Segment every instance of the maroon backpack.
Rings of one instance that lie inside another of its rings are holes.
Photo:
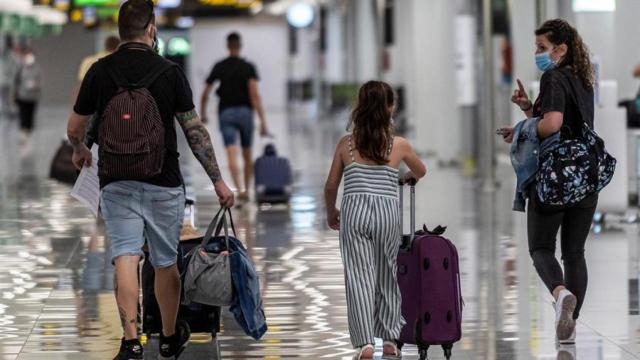
[[[157,103],[148,89],[159,77],[175,64],[164,61],[141,80],[135,83],[129,82],[119,71],[108,65],[106,61],[102,61],[104,69],[118,87],[116,94],[109,100],[100,116],[99,135],[99,175],[113,179],[132,180],[148,179],[162,172],[166,150],[165,145],[165,130],[162,118]]]

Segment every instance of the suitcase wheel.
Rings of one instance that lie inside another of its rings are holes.
[[[427,360],[428,358],[428,348],[423,347],[419,347],[419,359],[422,360]]]
[[[444,344],[446,345],[442,345],[444,352],[445,357],[447,360],[451,359],[452,354],[452,350],[453,346],[452,344]]]

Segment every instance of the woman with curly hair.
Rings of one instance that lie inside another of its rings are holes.
[[[539,97],[532,103],[529,99],[522,84],[518,79],[519,88],[515,90],[511,100],[529,117],[541,117],[537,128],[538,138],[543,139],[560,132],[560,140],[574,139],[581,136],[584,123],[593,129],[594,115],[593,71],[588,50],[577,30],[563,19],[548,20],[536,32],[536,65],[542,73]],[[598,200],[597,192],[576,204],[559,208],[552,208],[540,202],[533,190],[534,186],[528,186],[529,199],[527,220],[529,249],[535,268],[555,300],[557,341],[562,344],[571,344],[575,342],[575,322],[584,301],[587,287],[587,267],[584,255],[585,246]],[[564,272],[555,256],[556,237],[561,227],[561,249]],[[508,128],[502,134],[508,143],[513,141],[513,130]]]

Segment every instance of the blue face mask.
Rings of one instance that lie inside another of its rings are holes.
[[[547,52],[535,55],[536,65],[540,71],[546,72],[545,71],[553,69],[556,65],[554,61],[552,60],[550,55],[551,51]]]

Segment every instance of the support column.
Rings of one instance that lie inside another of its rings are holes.
[[[479,130],[480,134],[479,138],[480,140],[478,166],[479,173],[485,190],[493,190],[495,187],[495,136],[493,131],[495,128],[495,108],[494,101],[495,97],[493,45],[492,27],[493,19],[493,0],[482,0],[482,35],[481,40],[483,65],[481,85],[483,84],[481,91],[481,113]]]
[[[405,0],[395,2],[400,6],[409,6],[409,11],[410,33],[397,35],[408,36],[411,40],[409,51],[404,54],[409,65],[404,74],[408,92],[410,111],[410,122],[414,129],[415,138],[413,144],[420,153],[433,156],[440,160],[448,161],[459,158],[462,135],[458,108],[456,104],[455,63],[454,45],[451,40],[455,33],[454,22],[456,11],[456,2],[448,0]]]
[[[345,49],[345,33],[344,12],[342,8],[338,5],[327,8],[327,21],[326,32],[327,44],[324,61],[325,61],[325,82],[326,80],[329,84],[343,82],[346,80],[345,75],[346,64]]]
[[[379,78],[378,65],[380,52],[378,48],[376,21],[376,17],[377,11],[372,1],[355,1],[355,42],[351,48],[355,50],[354,58],[356,59],[356,66],[355,70],[356,80],[360,83],[370,80]]]
[[[514,71],[514,80],[520,78],[527,89],[532,82],[538,80],[538,71],[535,64],[535,37],[534,32],[537,26],[537,20],[532,16],[536,11],[536,3],[530,0],[512,0],[511,9],[511,27]],[[512,122],[514,123],[523,118],[523,114],[516,106],[512,106]]]

